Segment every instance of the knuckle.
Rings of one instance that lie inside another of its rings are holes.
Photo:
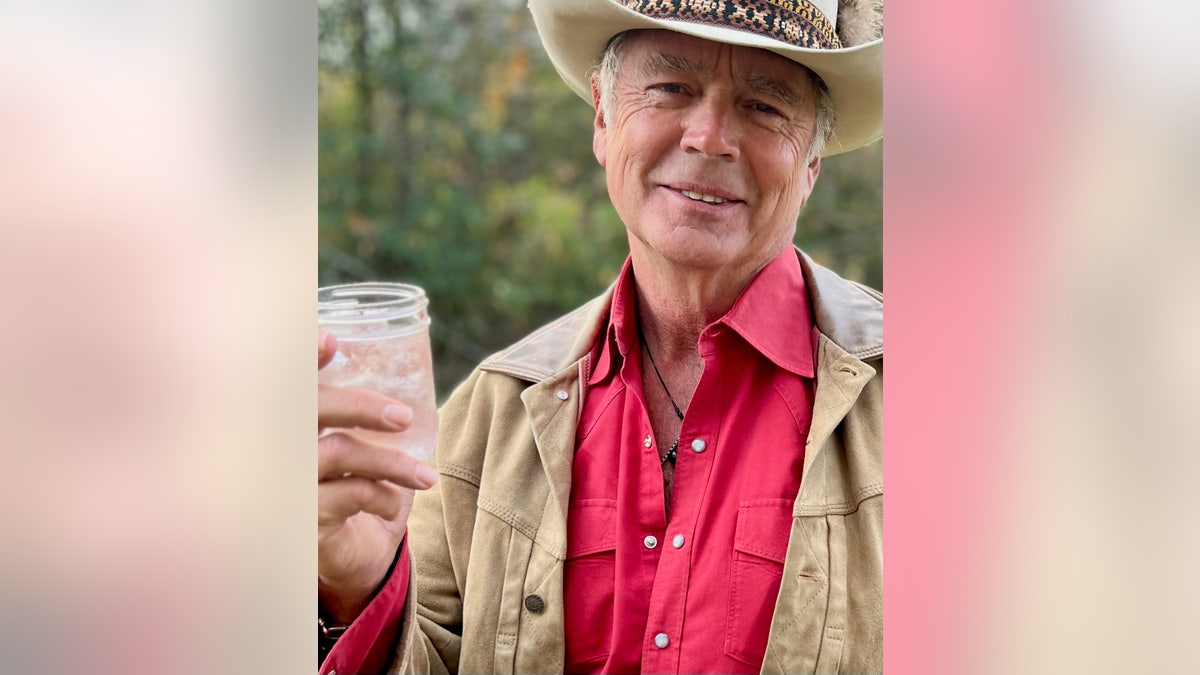
[[[374,486],[368,480],[353,480],[349,487],[349,492],[351,497],[360,510],[371,502],[375,494]]]
[[[344,457],[348,451],[351,440],[350,435],[344,432],[332,432],[321,437],[318,441],[318,447],[320,454],[324,455],[325,459],[328,461],[334,462]]]
[[[402,508],[402,503],[395,500],[391,500],[384,511],[381,515],[384,518],[388,520],[396,520],[400,515]]]
[[[398,514],[401,507],[401,503],[397,496],[389,491],[388,493],[380,495],[377,505],[376,512],[382,517],[389,519],[394,519]]]
[[[358,389],[353,391],[350,403],[353,411],[357,413],[373,413],[378,406],[378,395],[372,391]]]
[[[344,521],[359,510],[353,503],[353,497],[345,486],[329,486],[318,491],[318,523],[323,524],[336,524]]]

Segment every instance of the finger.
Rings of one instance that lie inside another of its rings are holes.
[[[336,338],[332,333],[326,332],[318,332],[318,370],[322,369],[330,362],[337,351],[337,342]]]
[[[386,480],[400,486],[416,489],[427,489],[437,482],[437,473],[433,468],[419,461],[397,448],[370,441],[350,432],[337,431],[318,438],[318,482],[340,479],[348,474],[375,480]]]
[[[413,411],[409,406],[381,394],[368,390],[337,387],[329,385],[318,385],[318,425],[320,430],[329,427],[351,428],[356,427],[386,431],[400,431],[407,429],[412,419]]]
[[[394,520],[401,512],[408,498],[400,487],[386,482],[357,477],[349,477],[318,484],[318,526],[326,526],[339,524],[359,512],[367,512],[388,520]]]

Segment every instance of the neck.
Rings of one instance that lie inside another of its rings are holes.
[[[749,283],[774,256],[752,268],[739,270],[722,268],[716,270],[680,267],[658,255],[640,255],[636,248],[632,253],[639,319],[646,339],[659,363],[681,364],[700,363],[697,345],[700,333],[710,324],[726,314]]]

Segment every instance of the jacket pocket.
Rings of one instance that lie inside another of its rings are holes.
[[[611,649],[611,631],[614,608],[617,509],[615,499],[589,499],[572,503],[568,513],[568,535],[567,558],[564,566],[566,667],[568,673],[597,671],[607,659]],[[591,667],[583,667],[587,663],[596,664]]]
[[[784,499],[745,500],[739,503],[730,571],[725,653],[731,657],[756,668],[761,665],[767,644],[771,620],[779,591],[792,521],[792,501]]]

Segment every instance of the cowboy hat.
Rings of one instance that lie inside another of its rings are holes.
[[[529,7],[547,53],[559,74],[578,95],[591,103],[590,73],[599,63],[608,42],[615,34],[634,29],[665,29],[723,43],[765,49],[804,65],[826,83],[837,117],[836,129],[823,154],[828,156],[856,149],[879,140],[882,136],[882,0],[529,0]]]

